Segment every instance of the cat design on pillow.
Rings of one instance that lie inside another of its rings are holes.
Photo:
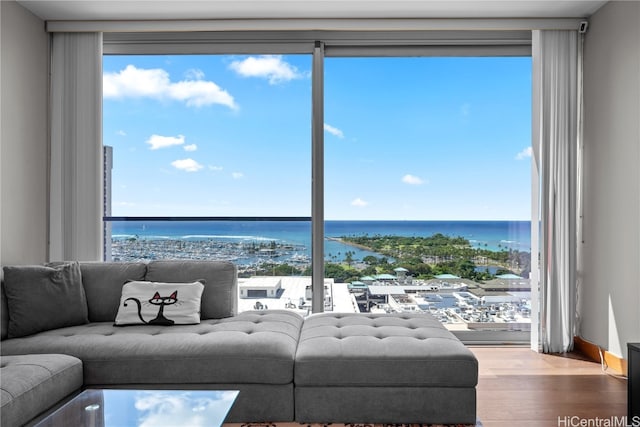
[[[143,323],[153,325],[160,325],[169,326],[175,323],[173,320],[169,319],[164,316],[164,307],[167,305],[172,305],[178,303],[177,290],[167,297],[162,297],[157,291],[148,301],[149,304],[159,306],[158,313],[154,319],[147,321],[142,317],[142,305],[139,299],[134,297],[126,298],[123,304],[126,308],[127,304],[127,301],[133,301],[136,303],[138,310],[138,316]]]
[[[120,302],[115,321],[115,326],[136,325],[165,326],[192,324],[200,324],[201,298],[204,286],[201,280],[190,283],[174,283],[139,281],[129,281],[123,285]]]

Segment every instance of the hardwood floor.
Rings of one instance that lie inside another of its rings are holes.
[[[564,355],[549,355],[533,352],[527,347],[469,346],[479,360],[479,383],[477,387],[477,414],[481,427],[622,427],[626,421],[627,405],[627,380],[604,373],[599,363],[594,363],[577,354]],[[300,427],[300,423],[276,423],[275,427]],[[247,425],[226,423],[223,427],[247,427]],[[272,426],[274,424],[255,424],[254,427]],[[331,424],[330,427],[347,427],[343,424]],[[322,424],[311,424],[310,427],[322,427]],[[381,423],[373,427],[384,427]]]
[[[478,404],[477,410],[479,419],[484,427],[504,427],[508,426],[531,427],[559,427],[623,425],[627,410],[627,380],[603,373],[599,363],[588,361],[576,354],[566,356],[539,354],[527,348],[497,347],[470,347],[479,361],[479,383],[477,388]],[[596,419],[602,420],[598,425]]]

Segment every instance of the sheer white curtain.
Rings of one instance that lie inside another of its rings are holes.
[[[561,30],[542,30],[533,32],[532,45],[534,84],[534,129],[533,148],[535,165],[540,177],[540,219],[539,238],[540,248],[539,272],[540,340],[544,352],[565,352],[572,349],[576,320],[576,286],[577,216],[576,212],[577,188],[577,176],[579,69],[579,43],[577,31]]]
[[[101,119],[102,97],[102,33],[54,33],[53,37],[51,71],[51,113],[49,255],[49,260],[102,260],[102,209],[103,203],[102,184],[102,126]]]

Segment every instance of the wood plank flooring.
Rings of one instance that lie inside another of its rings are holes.
[[[514,347],[470,347],[479,361],[479,383],[477,388],[478,404],[478,418],[484,427],[504,427],[508,426],[531,427],[569,427],[585,425],[624,425],[622,420],[627,410],[627,380],[603,373],[600,364],[585,360],[580,355],[572,354],[566,356],[539,354],[527,348]],[[610,419],[615,416],[621,424],[614,424],[610,421],[602,421],[598,424],[596,420]]]
[[[549,355],[533,352],[527,347],[481,346],[469,346],[479,360],[479,382],[477,388],[477,412],[479,423],[482,427],[589,427],[624,426],[627,409],[627,380],[603,372],[600,364],[589,361],[579,354],[559,355]],[[276,423],[274,427],[301,427],[299,423]],[[248,427],[241,424],[225,424],[224,427]],[[333,424],[328,427],[347,427],[341,424]],[[259,425],[254,427],[271,427],[275,424]],[[321,423],[310,427],[323,427]]]

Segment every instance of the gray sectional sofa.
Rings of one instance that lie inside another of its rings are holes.
[[[15,317],[22,320],[26,314],[18,309],[22,292],[15,282],[20,275],[6,269],[2,289],[1,393],[3,426],[21,425],[82,388],[199,389],[232,389],[241,391],[226,421],[233,422],[299,421],[304,422],[475,423],[477,371],[477,361],[473,354],[437,321],[428,315],[317,314],[304,319],[296,313],[284,310],[237,312],[237,269],[232,263],[217,261],[153,261],[148,263],[80,263],[82,297],[86,298],[86,317],[65,326],[42,326],[44,308],[33,314],[43,330],[21,336]],[[186,282],[203,280],[200,324],[167,326],[159,325],[115,326],[123,284],[131,279],[156,282]],[[75,308],[59,307],[64,313]]]

